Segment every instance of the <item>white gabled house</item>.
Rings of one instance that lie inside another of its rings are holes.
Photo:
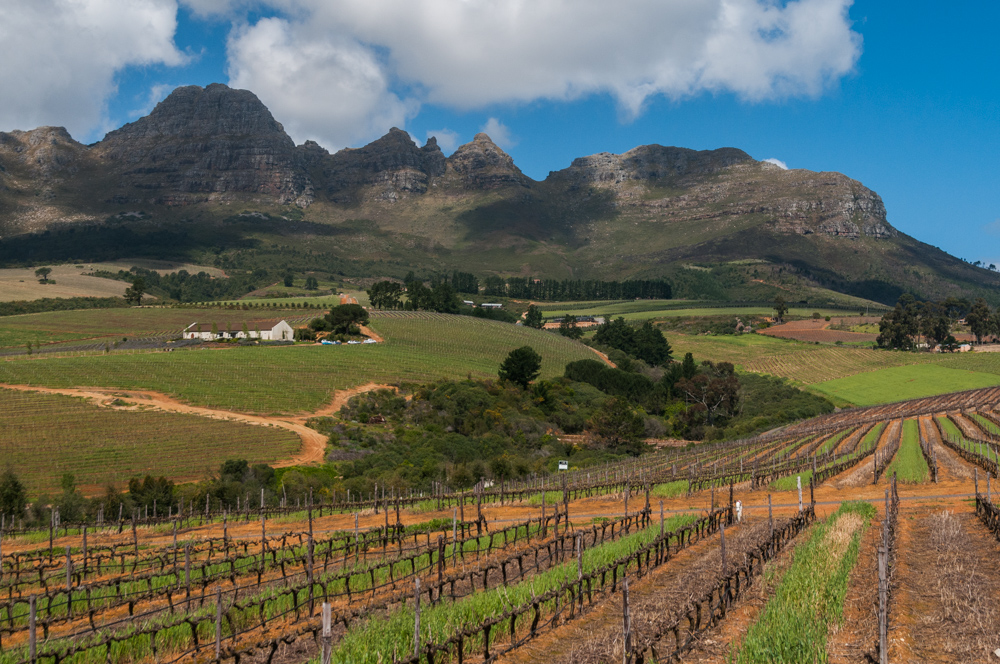
[[[246,334],[242,330],[233,332],[220,330],[215,335],[210,331],[201,331],[200,327],[205,324],[193,323],[185,328],[182,334],[184,339],[200,339],[206,341],[247,338],[265,340],[294,340],[294,329],[284,320],[282,320],[269,329],[261,330],[249,330]]]

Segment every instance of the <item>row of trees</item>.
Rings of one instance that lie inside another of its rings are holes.
[[[555,301],[590,300],[661,299],[670,299],[672,295],[672,288],[670,283],[664,280],[634,280],[620,281],[535,279],[530,277],[508,277],[490,276],[483,280],[485,296]]]
[[[938,302],[930,301],[919,301],[910,294],[903,294],[893,309],[884,315],[879,324],[880,333],[876,342],[879,347],[888,349],[909,350],[916,348],[921,337],[928,346],[940,346],[942,350],[954,350],[959,345],[952,333],[953,328],[963,315],[977,343],[982,343],[984,339],[997,337],[1000,333],[1000,310],[993,310],[984,299],[978,298],[971,304],[966,300],[951,298]]]

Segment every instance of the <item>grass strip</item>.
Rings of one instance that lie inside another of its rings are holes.
[[[843,607],[849,574],[857,561],[860,539],[869,522],[877,514],[873,505],[861,502],[846,502],[824,522],[816,525],[808,542],[796,548],[793,562],[758,620],[750,629],[738,652],[729,653],[728,661],[740,664],[796,664],[827,661],[826,642],[829,622],[841,623],[843,616]]]
[[[508,587],[500,587],[484,592],[479,592],[454,602],[445,602],[421,608],[421,639],[423,643],[444,641],[460,628],[479,624],[486,618],[501,614],[507,609],[530,602],[532,598],[560,586],[577,573],[577,561],[571,560]],[[333,662],[340,664],[378,664],[413,650],[414,610],[410,607],[402,607],[386,617],[374,617],[349,630],[333,654]],[[585,551],[583,557],[584,573],[602,567],[639,549],[659,537],[660,525],[658,521],[645,529],[616,541],[603,544]],[[666,531],[673,531],[697,520],[697,515],[683,514],[666,519],[665,525]],[[467,643],[468,648],[476,644]]]
[[[919,445],[919,431],[917,419],[908,419],[903,422],[902,440],[899,450],[884,474],[890,478],[895,471],[899,481],[910,483],[919,483],[926,482],[929,477],[929,468]]]

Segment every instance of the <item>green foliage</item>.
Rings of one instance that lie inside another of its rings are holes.
[[[541,329],[543,326],[542,312],[535,304],[530,304],[527,310],[524,319],[524,325],[537,329]]]
[[[560,323],[559,332],[562,336],[574,339],[580,339],[583,335],[582,329],[578,327],[576,315],[567,314]]]
[[[524,346],[511,351],[501,364],[498,373],[499,379],[504,382],[510,382],[525,389],[531,381],[538,377],[541,371],[542,357],[530,346]]]
[[[100,308],[121,308],[129,305],[123,298],[76,297],[74,298],[44,298],[37,300],[0,302],[0,316],[8,316],[28,314],[52,311]]]
[[[787,313],[788,309],[786,302],[783,296],[779,294],[774,301],[774,305],[775,317],[777,321],[781,322]]]
[[[604,402],[600,408],[595,412],[588,424],[588,428],[594,432],[605,446],[612,451],[638,454],[642,449],[640,441],[644,433],[644,420],[625,399],[618,397],[612,397]]]
[[[578,433],[605,396],[588,386],[560,379],[536,383],[530,390],[483,381],[444,381],[418,386],[409,400],[391,390],[379,390],[352,397],[339,413],[346,423],[333,420],[311,421],[311,425],[329,435],[333,458],[341,460],[337,465],[344,478],[344,488],[363,493],[371,490],[374,484],[428,490],[434,480],[455,488],[466,488],[485,477],[522,477],[533,473],[548,474],[548,460],[568,459],[578,468],[618,457],[601,451],[568,447],[549,434],[550,430]],[[366,426],[369,416],[379,414],[387,420],[384,426]]]
[[[40,283],[48,283],[48,275],[52,273],[52,268],[48,267],[42,267],[35,270],[34,274],[38,278]]]
[[[662,280],[628,280],[623,282],[613,281],[536,279],[531,277],[510,277],[506,278],[491,276],[484,280],[486,296],[552,301],[607,300],[658,299],[670,299],[672,295],[671,284]]]
[[[845,549],[828,541],[828,535],[846,515],[858,515],[866,523],[877,514],[875,508],[867,503],[846,502],[824,523],[816,524],[807,543],[796,547],[794,561],[758,620],[749,630],[736,656],[729,659],[740,664],[796,664],[827,661],[826,644],[829,623],[838,624],[843,620],[843,606],[849,575],[857,560],[860,539],[865,527],[855,529]]]
[[[598,327],[593,339],[595,344],[620,350],[653,366],[662,366],[670,361],[672,351],[662,333],[648,319],[637,329],[629,325],[623,317],[619,317],[613,320],[608,320]]]
[[[146,289],[146,283],[144,277],[135,277],[130,287],[126,288],[123,296],[126,302],[137,306],[140,305]]]
[[[367,292],[370,304],[378,309],[396,309],[402,306],[403,285],[390,281],[381,281],[372,285]]]
[[[309,328],[318,331],[331,331],[336,334],[349,335],[355,335],[361,333],[357,326],[369,324],[369,313],[359,304],[344,304],[333,307],[323,318],[310,321]]]
[[[610,395],[620,396],[635,404],[641,405],[649,412],[661,412],[666,396],[664,387],[641,374],[633,373],[617,368],[613,368],[598,360],[586,359],[567,364],[564,376],[574,381],[587,383]]]
[[[310,275],[306,278],[305,283],[305,290],[318,290],[319,285],[318,281],[315,277]]]
[[[824,397],[800,389],[791,384],[785,379],[759,374],[740,374],[738,378],[740,386],[740,409],[739,416],[733,419],[722,435],[726,438],[737,438],[746,436],[790,422],[813,417],[833,411],[834,405]]]
[[[23,515],[27,504],[27,492],[25,487],[11,467],[8,467],[0,477],[0,514]]]

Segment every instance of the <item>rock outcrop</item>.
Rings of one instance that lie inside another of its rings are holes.
[[[94,156],[103,161],[118,178],[118,185],[110,200],[119,203],[189,204],[205,200],[233,199],[247,194],[285,204],[294,202],[306,207],[311,201],[311,183],[297,163],[294,143],[268,110],[252,92],[232,89],[219,83],[205,87],[189,86],[176,89],[147,116],[110,133],[93,148]]]
[[[530,187],[532,182],[514,163],[512,158],[491,140],[486,133],[477,133],[472,142],[460,146],[447,161],[449,171],[464,188],[474,190],[493,190],[509,187]]]

